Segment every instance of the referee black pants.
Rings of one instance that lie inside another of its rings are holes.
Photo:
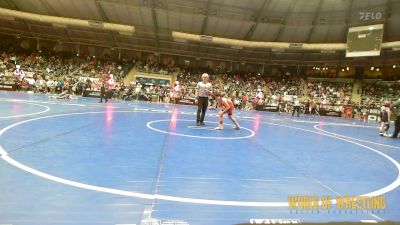
[[[205,116],[207,108],[208,108],[208,104],[209,102],[208,97],[198,97],[198,103],[197,118],[196,122],[198,122],[203,123],[204,121]]]
[[[299,117],[300,111],[300,106],[294,106],[293,109],[292,115],[293,117],[296,111],[297,111],[297,117]]]
[[[100,99],[100,104],[104,98],[106,103],[108,101],[107,97],[107,93],[105,92],[101,92]]]

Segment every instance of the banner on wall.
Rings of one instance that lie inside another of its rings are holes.
[[[179,104],[188,105],[196,105],[195,100],[196,99],[178,99],[177,103]]]
[[[328,109],[320,109],[319,112],[320,115],[323,116],[341,117],[342,116],[342,112]]]
[[[89,79],[92,83],[94,83],[99,82],[100,78],[88,77],[79,77],[79,81],[83,82],[87,82],[85,81]]]
[[[89,97],[100,98],[101,94],[100,91],[88,90],[84,90],[83,93],[83,97]]]
[[[149,84],[165,86],[170,86],[170,80],[168,79],[157,78],[151,77],[146,77],[136,76],[136,81],[142,84]]]
[[[3,83],[0,83],[0,90],[12,91],[16,91],[17,90],[16,86],[14,82],[7,82]]]
[[[262,110],[260,111],[276,112],[278,112],[279,108],[278,106],[272,105],[264,105],[258,109]]]

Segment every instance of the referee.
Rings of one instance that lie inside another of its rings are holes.
[[[102,103],[103,98],[105,99],[105,103],[107,103],[108,99],[107,100],[108,96],[106,95],[108,95],[106,88],[105,83],[103,82],[100,89],[100,99],[99,103]]]
[[[198,105],[197,116],[196,125],[199,126],[204,126],[204,119],[208,106],[209,96],[212,92],[212,85],[209,81],[209,76],[207,73],[203,73],[205,74],[202,74],[202,81],[197,83],[196,90],[196,100]]]
[[[292,118],[297,110],[297,117],[299,117],[300,111],[300,102],[297,97],[298,96],[294,96],[293,99],[294,99],[293,103],[293,107]]]

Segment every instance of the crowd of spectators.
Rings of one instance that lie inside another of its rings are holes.
[[[96,58],[92,56],[78,56],[64,53],[34,52],[30,53],[22,52],[11,48],[1,50],[0,61],[0,75],[2,84],[14,84],[17,90],[38,92],[47,93],[60,93],[66,90],[78,95],[82,95],[85,90],[99,90],[101,83],[106,79],[113,79],[114,87],[119,88],[123,79],[132,66],[132,61],[124,60],[117,62],[108,57]]]
[[[361,103],[364,105],[377,105],[386,100],[393,101],[398,99],[400,95],[400,83],[396,82],[365,82],[364,84],[363,82],[362,93],[362,99]]]
[[[295,79],[287,77],[270,77],[248,72],[228,72],[230,71],[219,74],[211,74],[210,78],[214,88],[224,92],[231,98],[238,109],[257,109],[265,105],[279,106],[277,105],[284,102],[284,97],[297,95],[302,96],[304,81],[303,79]],[[199,77],[198,73],[192,71],[194,70],[181,70],[178,76],[179,81],[181,86],[182,98],[194,98],[196,87]]]
[[[315,99],[322,100],[323,104],[334,105],[347,105],[351,104],[351,97],[352,93],[353,83],[341,82],[316,81],[315,81],[308,81],[307,86],[307,96],[311,99]]]
[[[141,72],[157,74],[172,74],[176,71],[173,65],[174,64],[171,64],[165,65],[152,60],[142,60],[138,59],[140,60],[134,61],[134,62],[136,69]]]
[[[393,100],[399,97],[400,84],[394,82],[390,83],[364,83],[360,90],[362,99],[361,104],[355,104],[351,101],[353,82],[325,81],[300,78],[285,75],[277,76],[250,72],[214,71],[209,68],[176,67],[172,64],[165,65],[148,59],[124,59],[117,61],[109,57],[79,56],[62,53],[37,52],[25,53],[11,48],[9,49],[1,49],[0,62],[0,82],[4,84],[14,82],[18,90],[48,93],[61,93],[66,90],[72,94],[83,95],[85,91],[98,91],[103,82],[112,83],[111,89],[114,97],[129,100],[141,100],[171,102],[175,102],[175,99],[194,99],[197,84],[201,73],[208,72],[214,88],[223,91],[231,97],[237,109],[259,109],[266,105],[279,107],[281,111],[289,111],[295,97],[302,100],[305,110],[310,105],[315,105],[317,109],[322,108],[332,108],[343,111],[345,106],[353,106],[357,111],[361,111],[365,108],[378,108],[381,103],[386,100]],[[172,75],[177,74],[177,82],[169,85],[142,84],[134,81],[129,85],[125,86],[123,79],[132,67],[141,72]]]

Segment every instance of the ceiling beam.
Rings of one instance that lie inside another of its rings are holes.
[[[252,37],[255,30],[259,24],[262,18],[262,12],[266,9],[268,9],[270,4],[273,1],[271,0],[264,0],[262,5],[257,11],[255,14],[255,23],[251,26],[249,30],[246,34],[244,38],[244,40],[250,40]]]
[[[19,7],[15,4],[13,0],[5,0],[6,2],[12,9],[20,11]],[[29,36],[32,36],[31,33],[30,27],[29,26],[25,20],[22,20],[22,21],[24,25],[25,29]]]
[[[159,29],[157,18],[156,8],[158,1],[159,0],[150,0],[151,11],[153,24],[153,28],[155,36],[157,49],[160,47]]]
[[[353,6],[354,4],[354,0],[350,0],[350,1],[347,13],[345,22],[348,28],[350,25],[351,19]]]
[[[205,35],[206,29],[208,24],[208,20],[210,12],[209,13],[211,6],[212,0],[207,0],[206,7],[204,11],[204,17],[200,33],[201,35]],[[197,45],[197,50],[196,48],[197,53],[197,57],[199,57],[202,45],[202,44],[200,41]]]
[[[268,1],[269,0],[264,0],[261,7],[258,9],[256,13],[254,18],[255,22],[250,28],[248,32],[246,34],[244,38],[246,40],[250,40],[253,35],[256,28],[260,22],[262,17],[263,16],[261,16],[265,8],[269,9],[268,8],[272,0]],[[243,52],[240,48],[237,52],[237,57],[244,53]],[[270,59],[265,59],[268,60]]]
[[[177,42],[169,40],[160,40],[160,42],[164,42],[170,44],[182,45],[189,48],[194,49],[197,45],[198,44],[187,42]],[[132,36],[128,36],[129,39],[145,41],[154,41],[154,39],[152,38],[144,37]],[[207,48],[212,49],[224,51],[222,50],[228,50],[233,51],[233,49],[224,47],[208,45]],[[105,34],[101,32],[91,31],[86,31],[71,29],[69,29],[69,31],[73,31],[84,32],[91,34],[95,36],[99,34]],[[12,33],[21,33],[16,29],[0,28],[0,30],[7,31],[11,34]],[[261,51],[249,49],[245,49],[247,50],[243,50],[243,51],[256,54],[266,52],[261,50]],[[57,37],[58,40],[62,37],[60,36],[54,35],[42,34],[53,37]],[[34,25],[37,26],[42,27],[43,29],[47,29],[50,28],[44,25]],[[71,40],[79,38],[79,36],[73,37],[75,36],[71,36]],[[287,54],[291,54],[289,53],[284,53]]]
[[[59,15],[49,3],[45,0],[39,0],[42,5],[49,13],[50,14],[54,16],[59,16]]]
[[[320,13],[320,11],[322,7],[324,0],[319,0],[319,2],[315,13],[314,16],[312,23],[312,27],[309,32],[306,39],[305,43],[309,43],[315,29],[315,28],[319,22],[317,21],[319,17]],[[305,56],[305,52],[303,52],[302,55],[302,61],[304,61]]]
[[[283,23],[276,36],[274,40],[274,42],[280,41],[278,40],[280,39],[284,29],[287,23],[288,18],[289,16],[292,12],[294,8],[297,3],[298,0],[292,0],[289,7],[288,8],[288,9],[283,19]]]
[[[392,3],[391,0],[387,0],[386,2],[386,6],[384,14],[384,31],[383,35],[382,42],[387,41],[389,35],[388,34],[388,20],[391,16],[392,7]],[[382,51],[381,49],[381,55],[383,55],[383,65],[385,65],[389,63],[389,55],[388,51]]]
[[[54,9],[47,1],[48,0],[40,0],[40,2],[49,14],[53,16],[60,16]],[[71,41],[70,35],[69,34],[66,28],[63,28],[63,31],[68,40]]]
[[[392,8],[392,2],[391,0],[387,0],[386,2],[386,6],[384,14],[385,18],[384,19],[384,27],[383,40],[381,41],[388,41],[389,35],[389,31],[388,27],[389,20],[391,16]]]
[[[318,65],[323,63],[331,65],[338,62],[338,59],[326,60],[312,60],[304,62],[299,63],[299,60],[293,59],[289,60],[273,59],[273,58],[268,62],[259,58],[238,58],[232,57],[222,54],[211,54],[203,53],[199,56],[203,59],[206,59],[222,61],[231,61],[240,63],[243,62],[251,64],[281,65],[299,65],[303,66],[310,65]],[[170,55],[189,57],[193,57],[194,58],[198,57],[191,51],[173,49],[159,48],[161,54]],[[148,46],[138,45],[126,44],[126,47],[119,47],[119,49],[124,50],[138,51],[147,52],[154,52],[155,48],[154,46]],[[110,47],[106,44],[97,44],[92,42],[95,40],[89,39],[80,39],[80,41],[66,42],[72,44],[77,44],[93,46],[98,47]],[[367,58],[366,60],[358,62],[353,65],[362,66],[366,66],[370,63]],[[53,39],[44,37],[39,37],[40,40],[57,41],[57,37]],[[13,35],[6,31],[4,32],[0,30],[0,34],[8,36]],[[25,37],[28,38],[37,38],[35,37]],[[400,56],[397,58],[400,59]]]
[[[97,0],[95,0],[95,4],[98,12],[102,20],[106,22],[110,22],[110,21],[105,12],[102,6],[101,7],[101,3]],[[108,34],[110,38],[112,45],[112,47],[116,47],[116,44],[114,35],[112,31],[109,31]]]
[[[346,17],[345,24],[346,31],[345,31],[343,39],[346,43],[347,40],[347,35],[349,26],[350,28],[351,22],[352,13],[354,2],[354,0],[350,0],[350,1]]]
[[[305,43],[309,43],[315,29],[315,28],[319,23],[319,21],[317,21],[319,17],[322,6],[324,2],[324,0],[319,0],[319,2],[315,13],[314,16],[312,23],[312,27],[309,32],[307,36],[307,38],[305,42]]]
[[[207,0],[205,11],[204,13],[205,17],[204,17],[202,25],[200,34],[203,35],[205,35],[205,33],[208,22],[209,13],[212,0]]]

